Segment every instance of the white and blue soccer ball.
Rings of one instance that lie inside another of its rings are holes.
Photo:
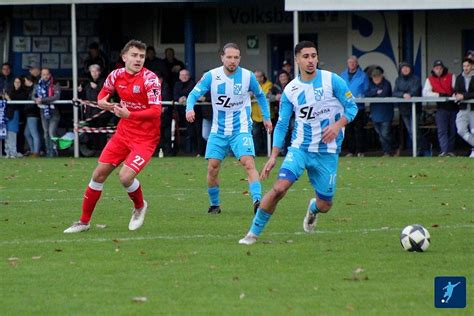
[[[423,252],[427,250],[430,244],[430,235],[427,229],[421,225],[417,224],[413,224],[405,227],[402,231],[400,237],[400,241],[402,246],[404,250],[412,252],[414,251],[419,252]]]

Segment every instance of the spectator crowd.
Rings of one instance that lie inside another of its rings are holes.
[[[347,60],[347,67],[340,75],[347,83],[354,97],[376,98],[395,97],[408,100],[414,97],[451,97],[452,101],[436,103],[435,123],[440,156],[455,156],[455,142],[457,133],[472,149],[470,156],[474,158],[474,104],[463,103],[464,100],[474,99],[474,52],[470,50],[462,61],[462,69],[458,75],[451,73],[441,60],[435,60],[430,73],[424,83],[414,73],[413,65],[406,62],[400,63],[398,76],[393,84],[385,78],[383,68],[376,65],[361,69],[356,56],[350,56]],[[61,108],[53,104],[61,95],[61,87],[49,69],[33,64],[29,66],[28,74],[24,76],[14,76],[10,63],[4,63],[1,68],[0,83],[1,99],[6,101],[6,133],[4,153],[6,158],[37,157],[54,157],[59,154],[53,139],[58,138],[58,125],[61,119]],[[156,73],[161,83],[163,101],[172,101],[172,105],[163,105],[161,130],[160,155],[170,156],[183,152],[188,155],[203,156],[212,123],[211,95],[207,94],[199,100],[204,103],[196,108],[196,122],[188,123],[185,118],[185,108],[188,95],[196,84],[184,63],[176,58],[173,48],[166,48],[163,59],[158,57],[154,47],[148,46],[146,53],[145,67]],[[399,138],[394,136],[393,122],[396,106],[406,132],[407,146],[413,140],[411,103],[381,103],[373,102],[367,110],[365,103],[358,104],[358,112],[353,122],[347,126],[343,148],[345,156],[363,157],[367,153],[369,143],[368,126],[373,126],[383,156],[399,155],[401,146]],[[82,77],[78,90],[80,100],[96,101],[105,79],[110,70],[124,66],[120,59],[114,63],[109,62],[98,43],[92,43],[89,47],[89,55],[84,61]],[[279,104],[284,88],[293,78],[292,64],[285,59],[273,84],[262,70],[254,70],[255,75],[270,103],[271,119],[274,125],[278,119]],[[255,100],[252,100],[251,115],[253,122],[253,133],[256,155],[265,155],[268,144],[262,114]],[[98,155],[107,142],[107,134],[82,134],[80,138],[81,154],[87,156]],[[100,108],[84,107],[81,118],[95,118],[88,120],[89,127],[100,127],[116,124],[117,118],[110,113],[99,114]],[[421,104],[417,103],[416,108],[417,132],[417,156],[432,156],[432,144],[419,130],[423,112]],[[290,143],[293,119],[281,153],[284,156]],[[33,100],[34,104],[8,104],[12,101]]]

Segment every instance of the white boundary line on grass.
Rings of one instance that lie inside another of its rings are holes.
[[[124,237],[95,238],[63,239],[51,240],[53,239],[35,240],[21,240],[1,241],[0,245],[36,244],[45,244],[49,243],[54,244],[64,243],[97,242],[109,242],[113,243],[115,239],[120,242],[133,241],[160,240],[181,240],[206,238],[219,239],[240,239],[244,234],[240,235],[234,235],[230,234],[226,235],[201,234],[195,235],[182,235],[168,236],[164,235],[150,236]],[[333,234],[356,233],[365,234],[375,232],[386,232],[401,231],[402,228],[388,227],[384,227],[380,228],[359,229],[347,230],[322,230],[316,231],[316,234]],[[298,235],[313,235],[299,231],[297,232],[270,232],[265,234],[264,237],[278,236],[285,235],[291,236]],[[458,225],[440,226],[434,229],[449,229],[470,228],[474,229],[474,225],[464,224]]]
[[[46,202],[69,201],[82,201],[83,197],[77,194],[77,197],[69,198],[56,198],[34,199],[28,199],[22,200],[8,199],[0,200],[0,204],[5,203],[31,203]],[[175,193],[167,194],[153,194],[154,197],[181,197],[188,195],[185,193]],[[100,200],[129,198],[125,195],[121,195],[119,196],[102,196]],[[243,194],[243,191],[221,191],[221,194]],[[411,191],[415,188],[400,188],[394,189],[392,190],[398,192],[401,191]],[[369,189],[365,188],[364,191],[386,191],[386,189],[381,188],[377,188]],[[200,195],[207,195],[208,193],[203,190],[185,190],[188,191],[203,191]],[[471,190],[467,189],[458,189],[457,192],[471,192]],[[451,190],[442,189],[441,192],[448,192]],[[291,189],[288,191],[293,192],[297,191],[297,189]],[[345,188],[345,190],[349,190],[352,188]],[[342,189],[337,190],[344,190],[344,188],[340,188]],[[311,189],[307,189],[309,190],[304,191],[311,191]]]

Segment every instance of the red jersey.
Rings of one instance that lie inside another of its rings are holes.
[[[151,71],[145,68],[133,75],[126,72],[125,68],[121,68],[113,71],[109,74],[97,99],[102,99],[106,94],[113,95],[116,91],[121,99],[120,103],[122,107],[126,107],[131,112],[129,118],[121,118],[117,127],[117,134],[133,142],[149,141],[157,143],[160,136],[161,110],[161,85],[156,75]]]

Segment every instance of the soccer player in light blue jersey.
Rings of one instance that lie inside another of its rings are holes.
[[[208,213],[217,215],[221,212],[220,203],[219,170],[222,161],[231,150],[247,172],[250,193],[253,203],[255,213],[261,200],[261,186],[258,172],[255,167],[254,159],[255,153],[252,130],[250,92],[252,92],[259,103],[264,119],[264,126],[270,134],[272,126],[270,119],[269,106],[265,96],[254,74],[250,71],[239,66],[241,56],[239,47],[233,43],[227,43],[221,51],[221,59],[223,66],[208,71],[187,97],[186,118],[189,122],[194,122],[195,118],[194,106],[198,99],[210,90],[213,110],[213,120],[210,134],[208,139],[205,157],[208,161],[208,171],[207,180],[210,205]]]
[[[242,244],[254,244],[275,210],[278,203],[297,179],[307,170],[309,179],[315,191],[315,197],[310,200],[303,224],[304,231],[309,233],[314,231],[319,214],[328,212],[332,205],[332,200],[336,190],[336,182],[338,162],[338,158],[344,135],[344,126],[354,119],[357,112],[357,106],[351,93],[343,79],[334,73],[317,69],[318,57],[314,42],[302,41],[295,46],[295,61],[300,70],[300,75],[289,83],[285,88],[281,98],[279,118],[275,128],[272,153],[261,174],[262,179],[266,179],[276,163],[276,159],[282,147],[292,113],[295,113],[295,124],[292,136],[291,145],[279,171],[278,178],[273,187],[263,198],[247,235],[238,242]]]

